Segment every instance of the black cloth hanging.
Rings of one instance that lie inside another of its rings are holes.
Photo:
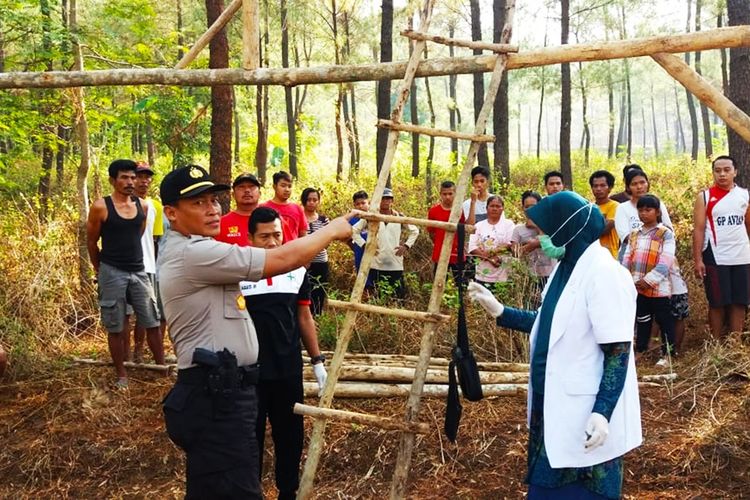
[[[449,384],[444,429],[446,435],[451,442],[455,442],[462,413],[462,408],[458,394],[458,384],[464,396],[468,401],[480,401],[483,397],[482,388],[476,361],[470,347],[466,324],[464,304],[464,262],[465,228],[464,224],[457,224],[458,252],[457,260],[456,285],[458,290],[459,302],[457,333],[457,340],[452,352],[451,361],[449,365]],[[456,378],[456,369],[459,373]]]

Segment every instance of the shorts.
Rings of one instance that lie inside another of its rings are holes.
[[[672,295],[670,301],[670,311],[672,316],[677,320],[681,320],[687,318],[689,315],[689,308],[688,293],[682,294]]]
[[[708,302],[710,308],[722,308],[729,305],[746,305],[750,304],[750,264],[740,265],[714,265],[706,264],[706,274],[704,280],[704,286]]]
[[[102,262],[98,272],[99,300],[102,324],[109,333],[119,333],[124,330],[127,305],[131,305],[138,319],[138,324],[146,328],[159,327],[160,319],[156,304],[156,300],[153,288],[146,273],[142,271],[138,272],[130,272],[121,270]]]

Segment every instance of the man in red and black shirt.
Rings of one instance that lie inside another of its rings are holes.
[[[456,191],[455,183],[451,181],[442,181],[440,189],[440,203],[432,206],[428,212],[428,220],[448,222]],[[434,272],[437,266],[439,259],[446,231],[438,228],[428,227],[428,233],[433,243],[432,259]],[[449,262],[449,267],[455,279],[457,275],[457,247],[458,239],[454,236],[453,245]],[[464,223],[465,219],[462,212],[459,221],[460,223]]]
[[[243,247],[249,246],[248,233],[248,223],[250,216],[258,205],[260,197],[260,191],[261,185],[256,176],[250,173],[243,173],[234,179],[232,186],[232,190],[236,205],[236,209],[221,217],[220,233],[215,238],[216,240],[231,244],[236,244]]]
[[[315,323],[310,310],[311,298],[311,286],[305,267],[300,267],[292,271],[256,282],[242,281],[240,287],[247,310],[256,328],[259,346],[260,381],[257,387],[258,403],[258,415],[256,426],[256,435],[260,450],[261,470],[263,454],[266,420],[270,420],[275,452],[275,479],[280,499],[295,498],[299,482],[299,468],[303,444],[303,416],[293,414],[294,403],[303,402],[302,361],[300,339],[306,347],[320,390],[324,387],[327,375],[324,366],[325,358],[321,355],[318,345]],[[284,240],[280,215],[275,209],[260,206],[251,214],[249,222],[249,234],[251,245],[257,248],[272,249],[281,246]]]

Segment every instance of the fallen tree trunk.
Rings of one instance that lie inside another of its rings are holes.
[[[410,382],[414,381],[415,368],[394,366],[347,365],[343,365],[339,375],[339,380],[354,381]],[[523,383],[528,381],[528,373],[496,372],[479,372],[479,376],[481,384],[514,383]],[[427,370],[426,383],[448,383],[448,369],[431,368]],[[312,366],[307,366],[302,370],[306,378],[312,378]]]
[[[164,85],[203,86],[226,85],[276,85],[291,86],[313,84],[403,79],[408,62],[402,62],[275,69],[261,68],[251,71],[240,69],[117,69],[86,71],[12,72],[0,74],[0,88],[59,88],[89,86]],[[750,46],[750,26],[736,26],[686,34],[587,44],[569,45],[540,49],[508,55],[507,70],[583,61],[592,61],[647,56],[659,53],[678,53]],[[417,77],[465,74],[493,71],[497,56],[488,55],[427,60],[421,63],[416,73]]]
[[[354,353],[347,353],[345,356],[345,362],[352,364],[361,364],[384,365],[391,364],[403,366],[409,366],[418,362],[418,356],[414,355],[394,354],[376,354]],[[525,363],[495,362],[482,362],[478,362],[479,370],[484,371],[525,372],[529,372],[529,365]],[[447,367],[450,361],[446,358],[431,357],[430,360],[430,366],[443,367]],[[333,355],[331,351],[322,352],[329,358]]]
[[[408,397],[411,388],[410,384],[357,383],[352,382],[341,382],[336,385],[334,398],[370,398],[393,397]],[[526,384],[487,384],[482,386],[484,397],[505,396],[511,396],[526,391]],[[448,384],[425,384],[423,388],[423,397],[435,397],[446,398],[448,393]],[[303,382],[305,397],[317,397],[319,388],[316,382]]]
[[[176,372],[178,366],[174,364],[166,365],[162,365],[142,363],[136,363],[127,361],[123,364],[126,368],[137,369],[141,369],[161,372],[166,373]],[[112,366],[112,361],[99,360],[87,358],[73,358],[73,362],[77,364],[100,366]]]

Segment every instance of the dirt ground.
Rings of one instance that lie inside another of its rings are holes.
[[[30,379],[0,385],[0,498],[180,498],[183,494],[183,457],[165,436],[160,403],[172,380],[147,371],[132,371],[130,389],[116,392],[108,387],[113,377],[109,368],[68,364]],[[675,383],[641,387],[644,445],[626,456],[625,497],[635,499],[733,499],[750,497],[750,344],[746,338],[719,345],[695,346],[674,365],[679,377]],[[449,444],[441,433],[445,401],[429,398],[422,406],[421,419],[435,429],[419,440],[412,464],[408,494],[409,498],[523,498],[526,451],[525,395],[516,395],[465,404],[457,445]],[[398,442],[397,434],[359,425],[328,425],[326,447],[316,479],[316,498],[382,498],[388,493]],[[403,400],[336,400],[336,407],[387,416],[402,416]],[[267,497],[273,498],[273,479],[268,467],[272,451],[266,450],[264,484]],[[657,373],[650,358],[644,359],[638,373]]]

